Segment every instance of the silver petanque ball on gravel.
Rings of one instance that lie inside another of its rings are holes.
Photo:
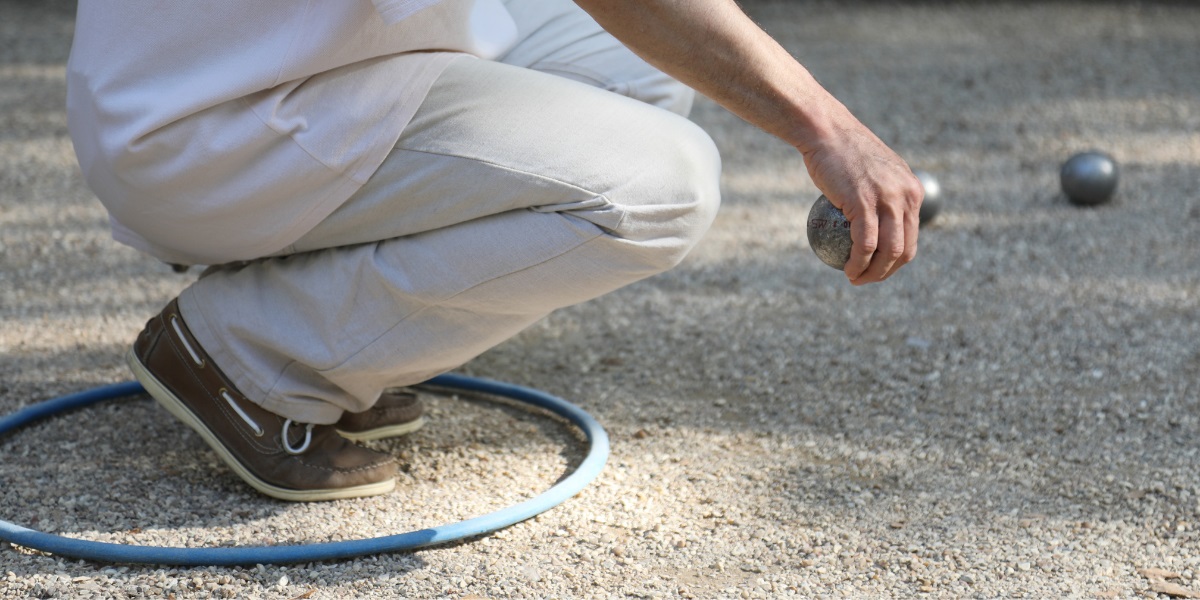
[[[1120,178],[1116,161],[1106,153],[1095,151],[1074,154],[1061,166],[1060,179],[1062,190],[1070,202],[1077,205],[1093,206],[1109,202],[1116,190]]]
[[[839,209],[832,204],[825,195],[821,195],[810,210],[807,221],[807,232],[809,244],[813,251],[823,263],[842,271],[850,256],[852,245],[850,223]]]
[[[939,182],[932,173],[922,170],[913,170],[914,174],[921,183],[924,190],[924,199],[919,212],[919,222],[922,226],[934,219],[940,211],[942,206],[941,189]]]

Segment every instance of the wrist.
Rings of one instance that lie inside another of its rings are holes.
[[[846,117],[853,118],[846,107],[824,89],[819,87],[816,91],[789,103],[790,113],[787,120],[788,128],[781,137],[806,157],[827,147],[844,137]]]

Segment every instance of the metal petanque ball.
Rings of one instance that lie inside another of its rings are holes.
[[[1060,172],[1060,179],[1063,192],[1071,202],[1078,205],[1093,206],[1108,202],[1112,197],[1118,185],[1119,176],[1117,163],[1112,157],[1102,152],[1092,151],[1073,155],[1063,165]]]
[[[820,260],[835,269],[842,270],[850,257],[852,245],[850,224],[841,211],[830,202],[825,196],[821,195],[810,210],[807,222],[807,233],[810,246]]]
[[[938,180],[929,172],[922,170],[914,170],[913,173],[920,181],[924,189],[924,200],[919,212],[919,223],[923,225],[935,218],[940,211],[941,207],[941,189]]]

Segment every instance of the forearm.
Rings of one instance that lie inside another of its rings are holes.
[[[844,271],[854,285],[882,281],[915,256],[919,207],[923,193],[907,164],[826,91],[798,61],[744,14],[733,0],[574,0],[605,29],[648,62],[700,92],[746,120],[798,148],[814,184],[850,219],[853,249]]]
[[[648,62],[712,99],[749,122],[782,139],[807,154],[835,132],[836,124],[846,109],[817,83],[808,71],[738,8],[733,0],[576,0],[577,4],[591,15],[608,31]]]

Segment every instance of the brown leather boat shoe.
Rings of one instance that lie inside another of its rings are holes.
[[[173,300],[162,312],[147,323],[127,357],[131,369],[150,395],[202,437],[235,473],[257,490],[269,496],[290,501],[316,501],[379,495],[394,490],[396,466],[393,457],[357,445],[339,435],[333,426],[298,423],[267,411],[242,395],[192,336],[180,314],[177,301]]]
[[[423,406],[416,392],[406,388],[394,388],[385,391],[373,407],[361,413],[345,413],[335,426],[339,434],[351,440],[360,441],[374,440],[405,435],[417,430],[424,425]]]

